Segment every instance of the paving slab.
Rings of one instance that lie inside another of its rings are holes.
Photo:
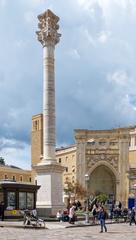
[[[129,224],[122,223],[114,224],[107,224],[108,232],[106,233],[99,233],[100,231],[100,225],[95,226],[77,227],[70,228],[62,227],[63,225],[64,227],[64,223],[62,223],[61,228],[58,228],[55,223],[53,228],[53,223],[50,229],[42,229],[22,228],[10,227],[6,226],[0,228],[0,240],[27,240],[25,239],[34,240],[42,240],[46,239],[46,240],[50,239],[55,240],[69,240],[67,239],[74,240],[121,240],[119,239],[128,240],[136,240],[136,227],[135,225],[129,226]]]
[[[43,225],[39,228],[55,229],[67,228],[84,227],[99,225],[98,223],[94,225],[90,222],[91,223],[85,223],[85,221],[78,221],[74,223],[76,224],[69,224],[69,222],[58,222],[54,221],[56,222],[51,221],[47,222],[46,220],[45,225],[45,226]],[[38,228],[40,227],[36,227],[34,222],[33,221],[33,225],[28,225],[24,226],[23,221],[0,221],[0,227],[18,228]],[[108,226],[110,224],[115,224],[115,222],[107,221]]]
[[[127,240],[136,240],[136,227],[135,225],[129,226],[129,224],[122,223],[112,224],[107,224],[108,232],[106,233],[100,233],[100,225],[94,226],[78,227],[68,228],[64,227],[69,223],[60,223],[59,227],[58,229],[58,224],[54,223],[47,223],[47,225],[50,224],[50,229],[42,229],[15,227],[8,227],[7,223],[5,221],[5,226],[1,227],[0,230],[0,240],[27,240],[25,239],[34,240],[42,240],[46,239],[46,240],[50,239],[55,240],[69,240],[67,239],[74,240],[122,240],[120,239]],[[10,225],[15,226],[15,222]],[[18,226],[21,224],[20,222]]]

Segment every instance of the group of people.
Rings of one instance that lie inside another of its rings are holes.
[[[65,221],[69,221],[70,224],[74,224],[76,220],[76,205],[75,204],[71,204],[70,208],[69,209],[65,211],[66,210],[63,211],[59,210],[56,215],[57,218],[60,222]]]
[[[125,208],[120,212],[122,212],[125,214],[123,215],[124,217],[127,216],[130,227],[132,224],[132,223],[136,225],[136,208],[134,207],[132,207],[132,208],[128,210],[129,209]],[[105,220],[107,217],[107,213],[104,209],[102,206],[98,214],[98,218],[100,221],[101,228],[101,232],[103,232],[104,229],[106,233],[107,232],[107,228],[105,224]],[[125,222],[127,222],[126,219],[127,218],[124,218]],[[117,207],[117,208],[121,210],[121,208]]]
[[[92,211],[93,215],[93,220],[95,223],[95,218],[97,213],[97,218],[99,219],[101,227],[101,231],[99,232],[103,232],[105,229],[105,232],[107,232],[107,228],[105,222],[105,221],[107,217],[107,213],[104,207],[102,206],[98,206],[100,207],[96,209],[96,206],[94,206]],[[75,203],[71,204],[71,205],[67,214],[69,223],[72,224],[74,224],[77,219],[76,214],[77,207]],[[64,213],[60,210],[58,211],[56,216],[59,221],[64,221]]]
[[[100,205],[94,204],[92,210],[92,216],[93,216],[92,220],[94,224],[98,222],[99,220],[101,228],[100,231],[101,233],[105,231],[106,233],[107,231],[107,227],[105,223],[107,218],[113,218],[113,216],[116,220],[116,217],[121,217],[123,216],[125,222],[128,222],[128,220],[130,225],[132,225],[134,223],[136,226],[136,210],[134,206],[132,209],[122,208],[122,205],[120,201],[118,205],[115,205],[113,204],[109,213],[111,214],[108,214],[104,206],[105,205]],[[73,203],[68,210],[67,215],[67,222],[68,220],[70,224],[74,224],[77,218],[76,215],[77,205],[74,203]],[[60,210],[57,214],[57,218],[61,221],[65,220],[64,219],[63,213]],[[80,208],[81,210],[81,205]]]
[[[135,207],[129,208],[131,209],[126,208],[122,208],[122,205],[120,201],[119,204],[120,205],[115,206],[117,205],[113,204],[110,210],[110,219],[113,219],[113,217],[116,221],[120,219],[118,218],[124,218],[124,222],[129,222],[129,223],[131,226],[133,222],[136,226],[136,209]]]

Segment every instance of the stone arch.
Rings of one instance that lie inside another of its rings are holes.
[[[88,189],[90,193],[96,194],[96,192],[101,192],[105,193],[109,196],[112,196],[113,199],[116,199],[116,186],[118,181],[119,183],[119,178],[118,174],[114,168],[114,167],[110,165],[110,164],[105,161],[99,161],[101,162],[97,162],[93,167],[89,169],[88,174],[90,176],[89,178]]]
[[[89,177],[93,171],[98,167],[102,165],[103,165],[109,168],[114,175],[115,175],[116,181],[117,182],[119,182],[119,174],[118,173],[113,166],[106,161],[101,161],[97,162],[94,166],[89,169],[88,173]]]

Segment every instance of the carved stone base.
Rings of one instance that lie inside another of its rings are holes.
[[[63,198],[62,196],[63,192],[62,181],[62,172],[64,171],[64,167],[61,166],[56,163],[57,164],[39,165],[35,166],[35,169],[37,173],[37,184],[41,186],[37,194],[37,200],[36,205],[39,215],[39,216],[43,216],[43,217],[51,215],[56,215],[57,211],[64,208]]]

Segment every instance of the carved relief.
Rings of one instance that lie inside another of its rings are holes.
[[[87,166],[90,168],[98,162],[105,161],[107,162],[117,170],[118,170],[118,162],[119,158],[117,154],[117,156],[115,155],[108,155],[102,154],[100,155],[92,155],[89,157],[87,157]]]
[[[50,44],[55,45],[58,43],[60,38],[61,34],[56,31],[59,29],[59,25],[57,24],[59,20],[59,17],[58,17],[49,10],[46,11],[46,12],[38,16],[39,21],[38,28],[39,26],[39,31],[36,32],[37,36],[38,36],[38,40],[40,41],[43,46],[46,46]]]
[[[99,145],[101,146],[105,146],[106,144],[106,142],[104,141],[99,141]]]
[[[112,146],[117,146],[118,144],[118,142],[113,141],[109,143],[111,147]]]
[[[111,165],[114,169],[118,170],[119,152],[118,139],[114,138],[108,138],[104,137],[106,138],[94,138],[93,141],[89,141],[87,142],[86,155],[86,159],[87,167],[90,168],[96,164],[97,163],[103,161],[105,161]],[[94,143],[96,144],[91,144]]]

